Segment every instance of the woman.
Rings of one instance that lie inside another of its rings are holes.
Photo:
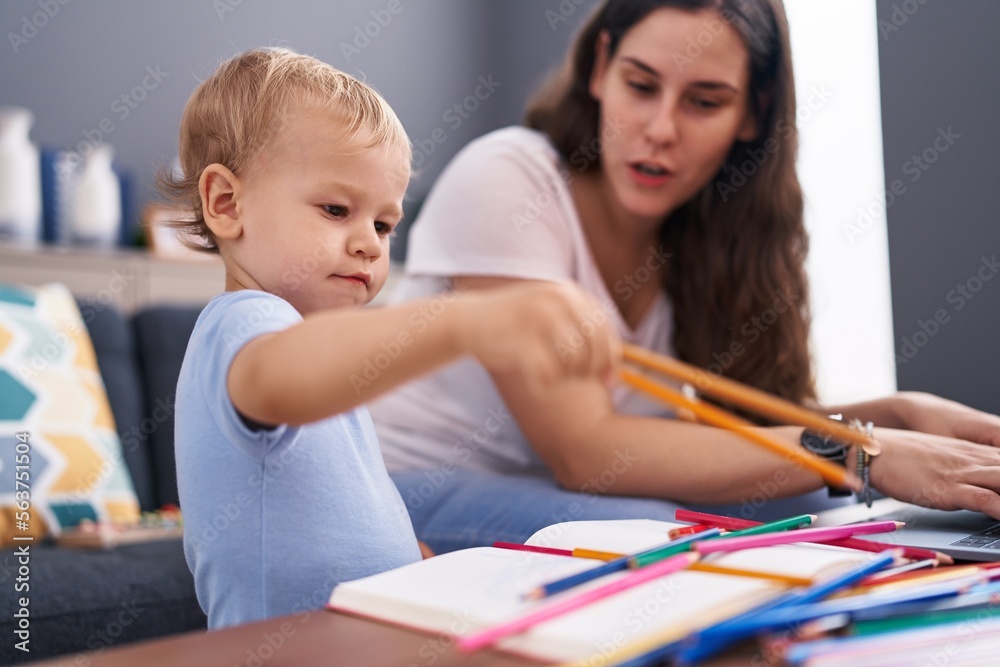
[[[676,357],[796,402],[816,404],[810,358],[802,194],[794,170],[796,154],[795,101],[786,18],[780,0],[610,0],[597,11],[576,40],[563,71],[528,108],[526,128],[506,128],[481,138],[460,152],[435,184],[411,233],[406,276],[395,296],[400,300],[457,290],[487,289],[516,280],[576,281],[605,304],[591,319],[610,318],[625,341]],[[725,431],[673,418],[626,387],[571,381],[544,392],[502,376],[494,382],[472,362],[462,362],[379,401],[372,408],[387,464],[411,512],[417,534],[439,552],[503,539],[521,541],[543,526],[565,520],[620,518],[672,519],[675,504],[728,504],[723,510],[758,519],[829,505],[820,478]],[[1000,418],[926,394],[906,393],[852,405],[819,408],[873,423],[883,453],[870,461],[871,483],[884,494],[931,507],[977,509],[1000,519]],[[805,444],[802,427],[758,425],[791,445]],[[725,174],[757,155],[758,172],[737,188]],[[778,316],[768,328],[753,325],[767,310]],[[854,466],[856,451],[840,449],[841,462]],[[413,326],[433,326],[433,312]]]

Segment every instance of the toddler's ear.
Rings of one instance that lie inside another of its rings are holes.
[[[207,225],[212,231],[216,238],[230,240],[238,238],[242,234],[242,229],[237,202],[241,189],[241,184],[237,176],[222,164],[214,163],[204,168],[199,181],[199,191],[202,203],[202,213]]]

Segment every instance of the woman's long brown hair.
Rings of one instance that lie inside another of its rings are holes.
[[[678,358],[706,369],[706,378],[720,374],[799,403],[815,399],[809,340],[808,282],[804,266],[809,244],[803,221],[803,198],[795,167],[798,140],[795,124],[795,96],[787,22],[781,0],[607,0],[579,33],[562,70],[546,83],[527,108],[525,124],[547,134],[566,161],[579,156],[581,148],[600,146],[600,109],[587,88],[595,60],[595,46],[601,30],[609,33],[611,56],[628,30],[657,8],[672,7],[688,11],[711,9],[740,35],[750,57],[750,105],[758,124],[758,137],[750,142],[736,142],[721,170],[691,200],[665,217],[660,234],[666,252],[673,253],[664,275],[664,287],[672,303],[674,315],[673,348]],[[599,161],[579,162],[575,165],[582,170],[600,169]]]

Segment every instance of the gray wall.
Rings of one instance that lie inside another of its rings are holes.
[[[1000,189],[997,182],[997,159],[1000,154],[1000,42],[997,30],[1000,25],[1000,3],[995,0],[878,0],[885,171],[887,188],[898,180],[901,195],[887,199],[887,209],[898,388],[930,391],[1000,414],[1000,267],[991,263],[1000,256]]]
[[[192,90],[224,57],[259,45],[288,45],[369,80],[395,107],[413,140],[426,146],[437,127],[446,137],[423,162],[410,190],[412,203],[419,200],[448,159],[467,141],[496,127],[517,122],[528,94],[559,61],[572,35],[597,0],[475,0],[399,0],[399,10],[369,43],[357,42],[360,53],[343,52],[394,0],[354,0],[348,2],[237,0],[123,1],[8,0],[0,3],[0,103],[24,105],[37,113],[33,139],[45,147],[74,148],[105,121],[115,127],[107,138],[117,149],[120,162],[135,173],[139,203],[153,197],[153,170],[173,157],[181,109]],[[1000,154],[1000,92],[996,71],[1000,61],[1000,2],[987,0],[878,0],[884,135],[887,186],[898,180],[906,191],[888,206],[893,304],[900,388],[931,391],[1000,413],[1000,356],[994,352],[1000,321],[1000,279],[984,282],[970,300],[955,291],[958,286],[979,287],[977,272],[992,276],[981,260],[1000,252],[995,157]],[[448,110],[474,92],[481,75],[501,85],[458,125]],[[120,98],[142,84],[148,67],[167,74],[127,111]],[[958,138],[935,157],[934,138],[950,127]],[[925,152],[935,161],[915,182],[913,155]]]
[[[240,51],[257,46],[286,46],[315,56],[372,83],[394,107],[413,140],[428,152],[410,189],[411,202],[419,201],[449,158],[468,141],[497,127],[518,122],[526,98],[548,68],[557,65],[579,21],[596,0],[562,0],[574,10],[551,27],[545,11],[559,12],[559,1],[513,0],[354,0],[350,2],[237,0],[174,0],[170,1],[78,0],[60,4],[59,0],[4,0],[0,5],[0,104],[23,105],[37,113],[32,139],[42,147],[72,149],[97,138],[103,121],[120,163],[136,175],[138,203],[154,198],[154,170],[175,155],[177,130],[183,106],[196,85],[224,59]],[[476,93],[480,77],[501,84],[484,100],[471,99],[461,115],[451,109]],[[161,73],[158,80],[150,76],[148,68]]]

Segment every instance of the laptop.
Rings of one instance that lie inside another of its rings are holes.
[[[888,498],[875,501],[870,509],[861,503],[821,512],[813,526],[830,526],[876,520],[895,520],[905,522],[905,526],[893,532],[858,536],[863,539],[887,543],[927,548],[947,554],[956,559],[978,561],[1000,561],[1000,522],[982,513],[963,510],[953,511],[934,510]]]

